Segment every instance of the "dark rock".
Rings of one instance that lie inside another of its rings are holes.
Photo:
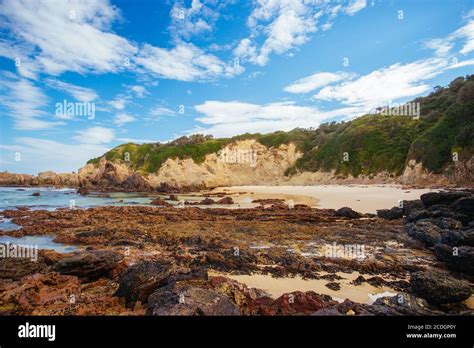
[[[357,286],[360,285],[366,281],[366,279],[361,275],[356,278],[356,279],[351,282],[352,284]]]
[[[87,195],[91,194],[90,193],[87,187],[83,186],[78,189],[77,193],[83,196]]]
[[[471,275],[474,275],[474,247],[468,246],[464,246],[454,247],[444,244],[437,244],[434,249],[435,256],[440,260],[445,262],[449,269]]]
[[[451,230],[460,229],[462,228],[462,224],[460,221],[447,217],[438,217],[434,222],[436,225],[442,229],[447,229]]]
[[[34,193],[30,196],[34,196],[37,197],[41,195],[40,192],[36,192]]]
[[[172,194],[169,196],[169,200],[174,201],[178,201],[179,200],[177,196]]]
[[[339,283],[335,282],[331,282],[324,285],[326,286],[326,287],[332,290],[337,291],[341,289],[341,287]]]
[[[442,230],[437,226],[429,220],[419,220],[408,229],[408,235],[415,239],[419,240],[427,246],[433,246],[441,241],[441,234]]]
[[[54,270],[61,274],[76,276],[91,281],[95,280],[101,277],[109,276],[110,273],[117,265],[121,261],[123,257],[122,255],[111,251],[103,250],[96,251],[89,251],[80,253],[63,259],[57,262],[54,267]]]
[[[469,216],[471,218],[471,222],[473,218],[474,220],[474,197],[465,197],[459,199],[453,203],[453,209],[457,212],[461,214]]]
[[[384,219],[389,220],[391,220],[398,219],[403,217],[403,209],[402,209],[398,207],[392,207],[394,208],[388,209],[377,210],[377,216]]]
[[[217,204],[234,204],[234,202],[232,198],[230,197],[225,197],[217,201]]]
[[[417,199],[419,200],[403,200],[403,205],[402,205],[403,213],[406,217],[407,216],[414,211],[419,210],[424,210],[424,206],[421,200]]]
[[[125,270],[120,276],[119,285],[115,295],[119,297],[125,297],[127,303],[132,303],[138,301],[142,303],[146,303],[150,294],[159,288],[170,284],[179,280],[199,279],[203,280],[207,280],[207,270],[199,268],[190,269],[188,268],[178,268],[165,261],[145,261],[134,265]]]
[[[449,231],[444,231],[442,232],[442,236],[441,243],[451,245],[451,246],[462,245],[464,244],[465,236],[463,232],[464,231],[457,231],[447,230]]]
[[[186,284],[173,284],[159,289],[149,296],[148,301],[148,313],[152,315],[210,315],[214,316],[219,315],[226,315],[233,316],[240,315],[240,312],[236,305],[226,296],[216,291]]]
[[[206,205],[211,205],[215,204],[215,201],[214,200],[209,198],[206,198],[200,202],[199,203],[199,204]]]
[[[348,207],[343,207],[337,210],[336,209],[335,215],[338,216],[345,217],[353,219],[360,218],[361,216],[361,214],[355,211]]]
[[[120,276],[119,283],[119,287],[114,295],[120,297],[125,297],[127,303],[139,301],[146,304],[149,295],[155,291],[159,287],[167,284],[167,278],[171,276],[171,266],[168,262],[152,261],[145,261],[131,266],[124,271]]]
[[[134,174],[126,178],[127,179],[123,182],[121,184],[122,189],[129,191],[131,190],[142,191],[148,191],[152,188],[151,187],[143,176],[138,173],[134,173]]]
[[[439,315],[443,313],[436,311],[429,308],[428,304],[425,300],[406,293],[401,293],[395,296],[378,298],[372,305],[366,307],[371,314],[378,315]]]
[[[407,217],[407,221],[410,222],[414,222],[419,220],[426,219],[430,217],[430,213],[426,210],[422,209],[424,210],[415,210],[411,211]]]
[[[446,272],[435,270],[431,270],[426,272],[417,272],[411,275],[411,290],[417,295],[425,299],[430,303],[436,304],[455,303],[462,302],[471,296],[472,291],[469,282],[454,278]]]
[[[460,198],[465,197],[470,195],[470,192],[458,191],[441,191],[439,192],[431,192],[423,194],[420,198],[426,208],[437,204],[444,205],[449,205]]]
[[[386,283],[384,279],[378,276],[374,276],[366,280],[370,285],[377,287],[382,287]]]
[[[158,198],[156,199],[155,199],[151,202],[150,203],[151,205],[162,206],[170,206],[172,205],[164,200]]]

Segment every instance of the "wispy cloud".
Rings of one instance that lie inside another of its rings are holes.
[[[113,130],[109,128],[101,127],[92,127],[87,129],[75,132],[78,134],[74,138],[78,143],[83,144],[105,144],[109,143],[114,140],[115,134]]]
[[[331,21],[341,12],[352,16],[366,6],[366,0],[360,0],[341,2],[319,2],[299,0],[260,0],[255,2],[255,7],[247,21],[247,25],[251,32],[250,37],[242,39],[234,51],[235,56],[245,61],[263,66],[268,63],[270,55],[274,53],[281,55],[307,42],[318,29],[318,22],[324,16],[329,17],[324,25],[323,29],[328,30],[331,26]],[[259,47],[257,38],[264,36],[263,44]]]
[[[98,99],[98,95],[94,89],[88,88],[75,85],[54,79],[50,78],[45,80],[45,83],[51,87],[62,91],[67,93],[77,100],[83,102],[91,102]]]
[[[285,91],[291,93],[307,93],[330,84],[351,78],[355,75],[350,73],[344,72],[338,72],[334,73],[326,72],[320,72],[300,79],[292,83],[284,88]]]
[[[205,103],[195,106],[196,111],[203,115],[195,120],[203,124],[206,128],[200,127],[194,131],[208,134],[212,134],[216,136],[231,136],[248,132],[252,133],[259,132],[264,133],[279,130],[290,130],[296,127],[316,127],[322,122],[328,119],[336,117],[352,117],[358,113],[360,109],[356,107],[350,107],[327,111],[320,110],[314,107],[306,106],[299,106],[292,102],[263,104],[254,104],[237,101],[224,102],[220,101],[206,101]]]
[[[19,78],[14,74],[6,72],[2,72],[0,82],[0,88],[1,92],[0,97],[1,104],[6,110],[9,116],[13,118],[16,130],[40,130],[47,129],[63,123],[47,120],[48,116],[54,114],[51,112],[46,112],[45,109],[49,102],[49,98],[44,94],[42,90],[31,81],[25,78]]]
[[[214,55],[205,53],[202,49],[190,43],[181,42],[171,49],[159,48],[148,44],[144,45],[135,61],[138,64],[159,77],[184,81],[208,80],[218,77],[231,77],[239,74],[244,71],[243,67],[230,63],[225,63]]]
[[[110,29],[112,23],[120,19],[120,12],[106,0],[94,0],[86,1],[74,0],[52,1],[3,0],[0,9],[1,25],[15,40],[26,43],[34,49],[30,51],[29,57],[34,59],[36,66],[34,70],[40,70],[52,75],[58,75],[66,71],[71,71],[80,73],[95,72],[99,73],[108,72],[116,72],[126,68],[125,59],[134,55],[136,51],[136,47],[125,39],[113,33]],[[10,46],[15,46],[15,41],[9,40]]]
[[[114,124],[121,126],[127,123],[131,122],[136,121],[136,118],[126,113],[120,113],[116,115],[113,122],[114,122]]]

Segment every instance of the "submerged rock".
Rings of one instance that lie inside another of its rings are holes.
[[[87,195],[91,194],[90,193],[87,187],[83,186],[78,189],[77,193],[83,196]]]

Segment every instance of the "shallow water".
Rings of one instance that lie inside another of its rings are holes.
[[[80,208],[87,208],[96,206],[113,205],[117,206],[132,205],[146,205],[150,203],[153,198],[149,197],[142,193],[108,193],[105,198],[103,194],[93,194],[86,196],[82,196],[76,193],[77,189],[61,189],[41,187],[33,187],[24,188],[10,187],[0,187],[0,211],[21,206],[26,206],[32,209],[40,209],[53,210],[59,208],[68,208],[72,206]],[[31,196],[35,192],[40,192],[40,196]]]
[[[208,276],[217,276],[222,275],[246,285],[250,288],[255,288],[267,291],[273,298],[277,298],[285,293],[297,291],[313,291],[319,294],[325,294],[330,296],[338,302],[342,302],[347,298],[353,301],[361,303],[371,304],[381,297],[393,296],[398,295],[396,291],[386,286],[379,287],[375,287],[367,283],[363,283],[357,286],[349,283],[361,274],[357,272],[349,273],[337,272],[336,275],[345,278],[334,281],[340,283],[341,289],[337,291],[330,289],[324,286],[331,281],[324,279],[303,279],[299,276],[292,278],[275,278],[269,275],[256,274],[250,275],[236,275],[210,271]],[[321,271],[321,275],[328,274]]]
[[[21,229],[21,226],[11,222],[11,219],[6,218],[2,218],[2,220],[0,220],[0,230],[7,231],[13,231]]]
[[[73,246],[55,242],[53,241],[54,237],[46,235],[40,236],[28,236],[20,237],[0,236],[0,244],[6,244],[6,243],[18,245],[22,245],[35,246],[39,249],[53,250],[59,253],[68,253],[76,251],[78,249],[74,246]]]

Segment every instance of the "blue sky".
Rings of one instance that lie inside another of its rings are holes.
[[[317,127],[321,122],[354,118],[380,106],[402,102],[430,92],[434,86],[445,85],[454,78],[474,72],[474,8],[472,0],[392,1],[256,0],[252,1],[224,0],[162,1],[142,0],[0,0],[0,170],[35,174],[48,169],[60,172],[77,170],[87,161],[124,142],[164,142],[180,136],[195,133],[230,136],[246,132],[267,132],[304,127]],[[86,107],[69,113],[58,110],[58,103]]]

